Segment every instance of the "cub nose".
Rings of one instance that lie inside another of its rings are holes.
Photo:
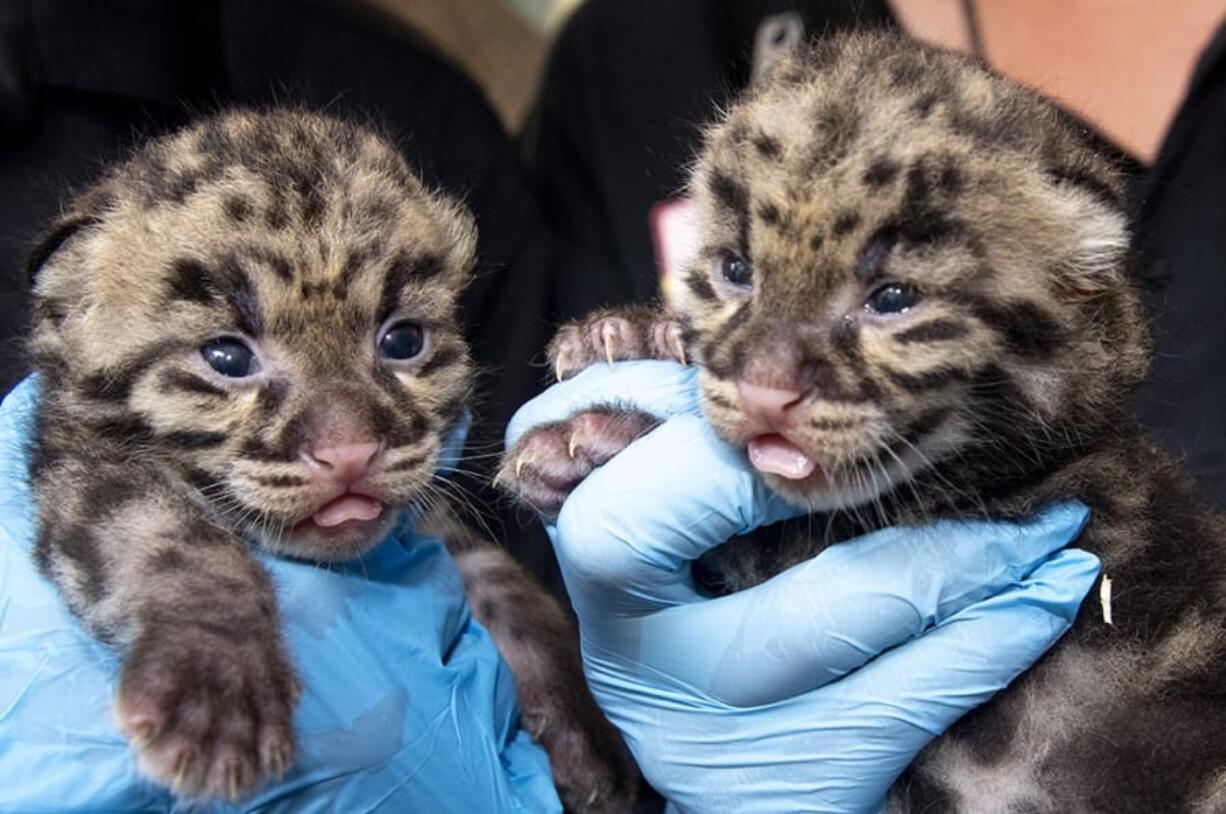
[[[363,477],[369,470],[373,460],[382,447],[379,442],[360,442],[313,446],[307,449],[304,457],[311,466],[315,475],[349,485]]]
[[[773,428],[785,425],[789,422],[789,412],[806,398],[807,393],[795,389],[773,387],[755,384],[740,379],[737,383],[739,398],[742,410]]]

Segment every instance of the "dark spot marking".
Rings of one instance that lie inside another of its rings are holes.
[[[995,303],[980,299],[971,302],[971,308],[976,317],[995,330],[1004,338],[1007,348],[1014,354],[1031,358],[1050,358],[1066,341],[1065,333],[1053,315],[1035,303],[1027,301]]]
[[[867,167],[862,177],[863,183],[872,188],[880,188],[894,180],[898,175],[901,169],[899,163],[891,159],[885,158],[877,158]]]
[[[309,483],[309,479],[301,476],[285,474],[279,474],[275,475],[252,475],[248,478],[253,482],[262,486],[272,488],[289,488],[302,486]]]
[[[129,442],[142,443],[152,442],[154,435],[153,429],[143,417],[134,414],[92,421],[89,425],[91,430],[103,438],[121,440]]]
[[[927,92],[915,100],[910,109],[914,113],[921,119],[926,119],[932,112],[936,105],[940,100],[939,94],[933,92]]]
[[[943,406],[926,409],[908,423],[903,433],[903,437],[913,445],[917,444],[937,429],[951,412],[951,408]]]
[[[234,223],[244,223],[251,215],[254,209],[253,203],[247,196],[239,194],[227,195],[223,203],[224,211],[227,217]]]
[[[78,580],[78,585],[88,603],[95,604],[101,601],[108,592],[108,576],[104,559],[98,549],[98,542],[84,526],[75,525],[48,543],[49,550],[53,552],[52,560],[55,552],[69,559],[81,573],[82,579]]]
[[[83,397],[96,400],[117,402],[126,400],[137,379],[150,367],[163,358],[188,347],[187,343],[178,339],[172,339],[155,343],[144,350],[117,370],[108,372],[102,371],[85,376],[80,380],[78,391]]]
[[[222,294],[229,306],[235,325],[250,336],[259,337],[263,332],[263,319],[253,285],[249,277],[236,258],[230,257],[222,265],[221,276],[225,283]]]
[[[710,176],[709,188],[716,200],[725,208],[730,210],[741,217],[746,217],[749,201],[749,194],[746,187],[722,172],[716,171]]]
[[[965,324],[956,321],[945,319],[935,319],[916,325],[892,336],[893,340],[902,344],[948,341],[962,338],[968,335],[969,330]]]
[[[815,252],[820,251],[824,244],[824,235],[819,231],[814,231],[809,240],[810,249]]]
[[[782,152],[782,145],[779,140],[766,134],[762,133],[755,136],[752,142],[759,155],[764,158],[769,159],[773,159],[779,157]]]
[[[757,207],[757,217],[766,224],[770,226],[779,226],[781,219],[781,214],[778,208],[774,203],[768,202],[764,202]]]
[[[439,370],[457,364],[463,357],[463,353],[459,347],[454,345],[449,345],[438,349],[426,362],[422,364],[418,371],[419,376],[428,376]]]
[[[439,276],[444,272],[445,266],[442,258],[435,254],[412,256],[401,250],[392,259],[386,272],[379,305],[379,320],[386,319],[398,307],[403,290],[411,282],[429,280]]]
[[[215,397],[227,397],[226,391],[203,378],[189,372],[176,369],[172,369],[163,372],[159,378],[159,390],[163,393],[169,393],[179,391]]]
[[[261,387],[256,397],[256,407],[262,417],[266,419],[272,416],[284,401],[289,391],[289,384],[283,380],[271,380]]]
[[[946,387],[954,383],[966,381],[970,378],[970,374],[962,368],[952,367],[940,367],[923,373],[915,374],[904,373],[884,366],[883,371],[891,382],[897,386],[910,392],[919,392]]]
[[[182,552],[174,548],[167,547],[160,549],[147,560],[152,571],[157,574],[184,570],[188,564],[187,559]]]
[[[864,283],[869,283],[881,276],[885,270],[885,263],[894,249],[898,239],[898,234],[895,230],[887,228],[879,231],[870,238],[861,251],[854,270],[854,277]]]
[[[685,282],[688,289],[698,298],[705,301],[710,302],[717,300],[717,295],[713,287],[705,274],[700,271],[691,271],[685,278]]]
[[[408,457],[388,466],[383,470],[386,472],[398,472],[408,470],[414,470],[419,468],[427,462],[429,456],[423,455],[415,455]]]
[[[181,430],[163,433],[158,435],[159,442],[184,450],[200,450],[213,448],[222,445],[229,437],[223,433],[204,431]]]
[[[212,272],[202,263],[196,259],[183,257],[172,261],[168,279],[167,299],[171,301],[181,301],[202,304],[211,304],[217,300],[218,294]]]
[[[289,222],[289,216],[283,194],[274,194],[272,201],[265,213],[265,224],[269,229],[277,231],[285,229]]]
[[[834,237],[843,237],[855,229],[861,223],[861,218],[858,213],[851,211],[844,211],[837,215],[832,228],[832,233]]]

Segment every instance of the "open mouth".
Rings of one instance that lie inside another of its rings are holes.
[[[319,529],[333,529],[347,525],[354,525],[375,520],[383,514],[384,504],[376,499],[367,495],[347,492],[331,500],[322,506],[310,517],[302,521],[295,526],[296,531],[313,527]]]
[[[812,476],[818,468],[816,461],[805,453],[797,446],[780,434],[772,433],[754,437],[748,443],[747,448],[750,461],[754,468],[763,473],[774,474],[790,480],[803,480]]]

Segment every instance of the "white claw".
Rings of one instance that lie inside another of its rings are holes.
[[[555,363],[555,372],[556,380],[559,382],[563,381],[565,370],[563,365],[563,361],[560,355],[559,356]]]
[[[516,476],[518,479],[521,475],[523,467],[531,462],[530,456],[522,455],[516,460],[515,470]]]
[[[601,332],[607,363],[611,368],[614,363],[613,339],[614,340],[617,332],[615,327],[611,324],[606,324],[601,327]]]
[[[680,362],[683,366],[688,365],[688,362],[683,341],[679,333],[672,336],[672,338],[675,345],[675,352]]]
[[[573,459],[575,456],[579,431],[576,428],[571,435],[568,444],[568,451],[569,457]]]

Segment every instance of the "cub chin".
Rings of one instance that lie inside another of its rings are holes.
[[[1087,601],[1071,633],[1015,684],[933,743],[898,783],[889,802],[892,811],[1031,812],[1226,811],[1226,529],[1168,457],[1146,441],[1130,410],[1130,393],[1146,374],[1147,340],[1136,290],[1126,274],[1127,223],[1121,176],[1087,131],[1047,101],[964,57],[885,34],[854,34],[821,40],[779,66],[707,131],[688,189],[699,214],[702,250],[680,277],[666,311],[644,307],[604,311],[561,330],[551,356],[561,377],[603,359],[669,358],[699,366],[704,413],[724,439],[744,447],[749,460],[784,497],[819,514],[727,542],[697,564],[696,572],[716,592],[752,586],[834,543],[879,527],[947,517],[1021,518],[1051,500],[1078,499],[1092,507],[1092,520],[1077,545],[1098,554],[1114,586],[1113,620]],[[608,407],[540,428],[511,448],[500,481],[527,503],[551,513],[587,473],[655,424],[656,418]]]
[[[458,297],[471,271],[476,242],[473,218],[459,205],[423,186],[393,146],[364,128],[295,110],[222,114],[144,146],[76,200],[35,250],[30,266],[37,319],[28,345],[42,381],[30,475],[37,508],[36,561],[91,632],[123,653],[114,706],[146,776],[188,798],[243,797],[292,766],[296,750],[292,720],[300,685],[282,639],[275,592],[249,546],[320,563],[355,558],[379,544],[405,510],[439,503],[433,482],[445,441],[461,422],[475,376],[456,313]],[[635,773],[618,735],[600,715],[585,686],[568,617],[499,549],[434,516],[463,575],[475,617],[486,624],[516,677],[525,722],[550,753],[562,798],[578,811],[626,811],[635,791]]]

